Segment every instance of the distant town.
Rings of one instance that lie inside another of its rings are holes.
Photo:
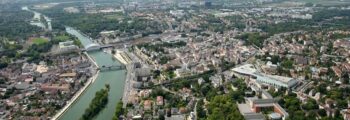
[[[131,0],[115,1],[111,0],[73,1],[62,0],[54,1],[25,1],[21,0],[9,1],[0,1],[0,119],[31,120],[69,120],[73,119],[122,120],[263,120],[350,120],[350,0],[192,0]]]

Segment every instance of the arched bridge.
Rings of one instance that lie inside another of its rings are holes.
[[[87,52],[92,51],[96,51],[106,48],[110,48],[115,46],[111,45],[102,45],[102,46],[98,44],[94,43],[92,43],[88,45],[84,47],[85,48],[80,50],[85,51],[89,51]]]
[[[109,66],[103,66],[98,68],[98,70],[102,71],[100,72],[109,71],[114,71],[123,70],[127,68],[123,65],[111,65]]]
[[[87,51],[91,51],[100,50],[101,46],[100,45],[95,43],[92,43],[86,46],[85,47],[86,52]]]

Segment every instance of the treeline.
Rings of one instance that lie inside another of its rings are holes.
[[[39,44],[32,44],[27,50],[27,52],[21,54],[17,54],[17,57],[29,57],[28,62],[33,62],[38,63],[44,56],[40,53],[45,53],[51,50],[52,46],[53,46],[59,43],[59,42],[63,42],[69,40],[73,40],[75,44],[79,46],[80,44],[79,40],[78,40],[72,36],[71,36],[67,34],[61,34],[60,36],[56,36],[54,37],[49,41],[45,43]],[[16,54],[16,51],[9,51],[13,53],[11,54]]]
[[[97,14],[77,13],[65,13],[62,9],[68,5],[58,5],[48,10],[39,11],[53,19],[52,23],[53,29],[58,29],[65,30],[64,25],[75,27],[83,32],[88,34],[89,36],[94,38],[99,37],[99,34],[101,31],[118,30],[122,32],[129,33],[133,35],[138,34],[149,35],[147,34],[157,33],[161,32],[161,29],[166,25],[157,22],[141,18],[133,18],[117,13],[101,13]],[[116,19],[120,17],[122,19]]]
[[[160,52],[164,53],[165,52],[164,48],[173,48],[182,47],[187,45],[187,43],[183,41],[181,41],[172,43],[165,42],[158,44],[148,44],[150,43],[138,45],[137,47],[140,48],[144,47],[146,49],[152,51]]]
[[[309,20],[303,20],[299,19],[282,23],[274,24],[265,24],[259,25],[259,28],[268,33],[268,35],[278,34],[279,33],[295,31],[300,30],[311,31],[321,29],[349,29],[350,27],[350,22],[348,22],[350,19],[350,10],[330,9],[324,9],[313,14],[313,18]],[[344,17],[341,19],[332,19],[335,17]]]
[[[241,39],[244,40],[246,45],[254,45],[261,48],[262,47],[264,42],[267,37],[266,35],[262,35],[258,33],[247,33],[236,37],[237,39]]]
[[[58,13],[58,15],[53,15],[49,17],[53,17],[56,21],[53,21],[53,28],[60,29],[64,29],[64,25],[72,26],[77,28],[83,32],[94,38],[98,37],[100,32],[102,31],[117,30],[128,33],[135,34],[136,34],[142,31],[148,30],[152,33],[156,33],[160,31],[158,27],[158,23],[144,19],[134,19],[133,18],[132,23],[128,23],[129,20],[117,21],[119,20],[105,18],[105,14],[86,14],[82,13],[74,14]],[[149,33],[141,33],[146,35]]]
[[[104,89],[99,90],[101,91],[96,92],[95,96],[91,102],[89,106],[85,111],[85,112],[81,118],[79,119],[84,120],[90,120],[97,116],[99,112],[107,105],[108,101],[108,95],[110,88],[108,84],[107,84]]]
[[[232,99],[232,97],[228,95],[217,95],[219,96],[215,96],[210,102],[207,107],[208,107],[208,115],[207,119],[210,120],[244,120],[244,118],[240,113],[237,106],[236,101]]]
[[[231,84],[234,86],[239,89],[235,91],[231,90],[228,94],[223,94],[218,91],[222,91],[222,89],[215,90],[215,88],[211,88],[207,90],[202,90],[207,91],[205,95],[206,99],[209,100],[209,104],[204,104],[204,102],[202,99],[198,101],[197,109],[196,109],[198,117],[198,120],[244,120],[244,118],[240,113],[238,109],[237,102],[241,102],[244,101],[244,93],[247,89],[246,85],[242,79],[237,79]]]
[[[125,112],[123,108],[123,102],[121,101],[120,100],[117,104],[115,113],[113,117],[113,120],[120,120],[120,116],[124,114]]]
[[[326,19],[329,19],[335,17],[339,17],[343,16],[346,17],[350,17],[350,10],[346,10],[334,9],[326,9],[328,10],[323,10],[315,13],[313,16],[313,20],[318,21],[322,21]]]
[[[0,8],[0,36],[12,39],[25,39],[30,36],[39,32],[43,30],[40,28],[29,24],[29,20],[31,20],[34,15],[33,13],[27,11],[21,10],[22,9],[18,6],[13,6],[9,7],[6,7]]]

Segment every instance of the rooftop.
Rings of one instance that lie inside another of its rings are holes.
[[[263,73],[258,72],[255,68],[254,65],[250,64],[245,64],[247,65],[243,65],[239,67],[237,67],[232,69],[233,71],[241,74],[253,76],[258,77],[258,79],[269,79],[281,82],[287,84],[291,81],[294,80],[293,78],[281,76],[274,75],[270,75]]]
[[[270,75],[261,73],[255,73],[254,75],[261,78],[271,79],[282,82],[286,84],[292,80],[293,80],[293,78],[281,76],[274,75]]]
[[[255,75],[253,74],[257,71],[254,66],[255,65],[250,64],[246,64],[244,65],[243,65],[239,67],[233,68],[232,70],[239,73],[249,75]]]
[[[271,113],[269,116],[270,118],[275,119],[280,119],[282,116],[278,113]]]
[[[238,108],[241,114],[243,114],[243,115],[247,113],[255,113],[249,108],[251,107],[247,104],[238,104]]]

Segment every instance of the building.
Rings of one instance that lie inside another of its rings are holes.
[[[162,106],[164,104],[163,100],[164,101],[162,96],[157,96],[157,104],[158,106]]]
[[[238,104],[238,108],[241,114],[244,116],[245,120],[266,120],[263,118],[265,118],[263,114],[259,113],[256,113],[251,110],[249,105],[247,104]]]
[[[61,53],[67,53],[77,51],[79,49],[78,46],[74,45],[74,42],[72,41],[67,41],[63,42],[60,42],[59,45],[59,53],[63,54]]]
[[[265,84],[279,88],[283,87],[284,88],[290,88],[294,87],[297,83],[297,81],[293,78],[286,77],[274,75],[270,75],[258,72],[252,64],[248,64],[238,67],[232,69],[237,77],[248,77],[252,80],[259,84]]]
[[[283,120],[287,118],[289,115],[276,101],[275,99],[271,98],[260,99],[256,97],[251,97],[249,98],[245,98],[245,103],[242,103],[238,104],[238,106],[240,113],[244,116],[246,120],[264,120],[265,117],[264,116],[262,113],[262,111],[273,111],[273,113],[269,115],[270,117],[270,119],[275,119],[282,118]],[[264,117],[261,117],[262,116]]]
[[[22,67],[22,75],[30,75],[34,74],[35,69],[36,71],[37,65],[33,63],[29,64],[31,63],[24,63]]]
[[[150,100],[145,100],[143,104],[144,108],[144,110],[151,110],[152,108],[152,101]]]
[[[223,84],[222,81],[222,77],[218,75],[214,75],[216,76],[211,76],[209,79],[214,87],[216,88],[222,85]]]
[[[43,90],[45,92],[55,93],[59,91],[63,91],[68,92],[70,89],[70,85],[68,84],[42,84],[41,86],[41,90]]]
[[[277,88],[283,87],[286,88],[291,88],[297,84],[297,81],[295,79],[287,77],[280,76],[274,75],[258,74],[256,74],[255,78],[256,82],[263,84],[267,84],[271,86],[273,86]]]
[[[271,113],[270,115],[269,113],[269,118],[272,120],[281,120],[282,118],[282,116],[280,114],[276,113]]]

